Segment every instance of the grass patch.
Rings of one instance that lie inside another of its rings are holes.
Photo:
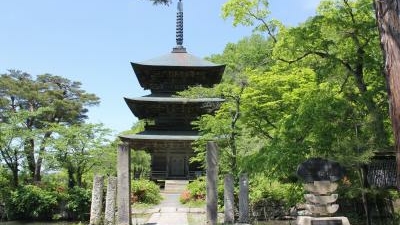
[[[155,206],[155,204],[142,203],[138,202],[137,203],[133,203],[132,206],[132,208],[137,209],[149,209]]]
[[[204,213],[205,214],[195,213],[189,213],[187,214],[188,218],[188,224],[191,225],[201,225],[206,224],[206,214]]]
[[[194,201],[189,201],[183,204],[185,207],[192,208],[200,208],[205,207],[206,203],[205,201],[201,200],[198,200]]]

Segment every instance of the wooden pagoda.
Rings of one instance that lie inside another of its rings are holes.
[[[151,94],[136,98],[124,98],[127,104],[134,115],[141,120],[146,121],[145,131],[134,135],[120,135],[121,140],[128,144],[129,148],[137,150],[144,150],[151,154],[151,179],[191,179],[202,172],[199,165],[192,164],[188,161],[194,154],[192,142],[199,138],[198,132],[192,127],[191,122],[203,114],[209,114],[217,110],[224,100],[219,98],[205,98],[195,99],[175,97],[177,92],[184,90],[191,86],[198,86],[211,87],[220,82],[226,65],[218,65],[189,54],[183,46],[183,15],[181,2],[179,2],[177,17],[177,46],[173,48],[171,53],[139,63],[131,63],[140,85],[146,90],[150,90]]]

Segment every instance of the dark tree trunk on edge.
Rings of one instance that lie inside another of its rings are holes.
[[[385,64],[384,70],[387,84],[387,89],[390,107],[390,115],[394,134],[397,164],[397,188],[400,192],[400,8],[400,0],[374,0],[378,28],[380,33],[381,43]]]
[[[11,170],[12,170],[12,174],[13,178],[12,183],[14,188],[17,188],[19,184],[19,180],[18,171],[19,173],[18,166],[18,162],[16,161],[12,167]]]

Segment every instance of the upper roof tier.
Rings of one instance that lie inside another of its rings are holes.
[[[184,52],[172,51],[171,53],[167,54],[148,60],[138,63],[137,64],[152,66],[169,66],[190,67],[215,67],[222,66],[224,65],[219,65],[203,59],[195,56],[185,51]]]
[[[173,51],[173,52],[159,57],[138,63],[131,63],[131,64],[140,84],[145,90],[149,90],[153,93],[174,93],[178,91],[182,91],[186,89],[190,86],[194,86],[201,85],[205,87],[211,87],[220,82],[226,65],[215,64],[190,54],[185,51]]]

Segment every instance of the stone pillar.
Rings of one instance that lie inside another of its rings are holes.
[[[248,223],[250,222],[249,215],[249,193],[248,178],[247,174],[241,174],[239,180],[240,185],[239,188],[239,222],[242,223]]]
[[[119,145],[118,149],[117,176],[117,208],[118,212],[117,225],[131,225],[131,207],[130,198],[131,190],[130,185],[131,181],[130,176],[130,150],[128,145],[125,143]]]
[[[102,217],[102,207],[103,193],[104,181],[104,177],[97,174],[94,178],[93,182],[92,197],[91,205],[90,218],[90,225],[100,225],[102,220],[101,215]]]
[[[206,201],[207,207],[206,211],[207,219],[207,224],[213,225],[217,225],[217,211],[218,195],[217,190],[218,168],[218,148],[215,142],[207,141],[206,168]]]
[[[224,223],[227,224],[233,224],[234,222],[234,179],[232,174],[226,174],[224,178]]]
[[[108,179],[108,182],[106,196],[106,201],[105,212],[104,225],[115,225],[115,208],[116,194],[117,182],[117,178],[115,177],[110,176]]]

